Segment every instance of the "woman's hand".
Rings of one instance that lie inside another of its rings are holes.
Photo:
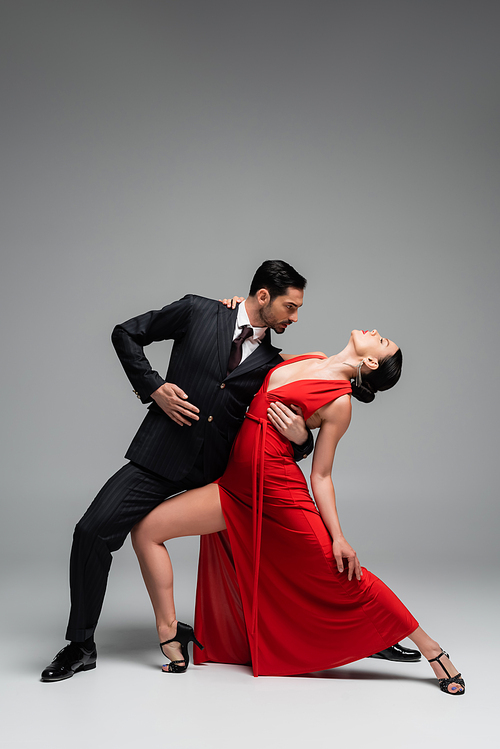
[[[344,538],[341,538],[333,542],[333,553],[336,560],[338,570],[341,574],[344,570],[344,559],[347,559],[348,563],[348,581],[352,580],[353,573],[358,580],[361,580],[362,573],[360,564],[356,553]]]
[[[277,431],[290,441],[298,445],[305,443],[308,438],[308,434],[301,408],[292,404],[289,408],[284,403],[275,402],[270,404],[267,413],[270,421]]]
[[[231,299],[223,298],[225,299],[219,299],[218,301],[225,305],[226,307],[230,308],[235,309],[237,303],[241,303],[246,299],[243,297],[237,296],[233,296],[233,298]]]

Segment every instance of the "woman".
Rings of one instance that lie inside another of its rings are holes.
[[[134,529],[132,539],[156,616],[157,630],[166,655],[172,662],[163,667],[166,672],[184,672],[188,664],[187,643],[195,639],[193,629],[176,621],[170,560],[163,541],[178,536],[203,535],[197,596],[196,627],[207,648],[206,660],[252,664],[254,675],[288,675],[332,668],[371,655],[408,636],[430,662],[443,692],[463,695],[466,686],[445,652],[423,631],[408,610],[382,582],[360,566],[356,553],[343,536],[337,513],[331,472],[336,446],[350,424],[352,395],[368,403],[378,390],[387,390],[400,379],[402,355],[396,344],[374,331],[354,331],[342,352],[330,357],[318,352],[288,359],[270,371],[251,405],[233,448],[227,469],[217,483],[185,493],[159,506]],[[290,444],[283,436],[283,423],[293,403],[301,408],[309,426],[319,428],[310,480],[317,509],[310,496],[303,475],[293,460]]]

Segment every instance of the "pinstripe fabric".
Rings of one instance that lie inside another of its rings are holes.
[[[187,393],[190,401],[200,409],[199,420],[189,427],[176,425],[154,402],[126,454],[126,458],[172,480],[177,480],[187,475],[198,455],[202,450],[207,483],[219,477],[225,468],[233,441],[243,420],[246,409],[270,368],[280,363],[279,349],[272,347],[268,333],[259,347],[230,374],[226,376],[228,362],[237,313],[212,300],[192,295],[187,296],[161,310],[147,313],[116,327],[113,333],[113,342],[126,373],[143,402],[151,401],[150,394],[164,382],[157,372],[153,372],[143,353],[143,346],[158,340],[175,339],[165,381],[175,383]]]
[[[163,500],[183,490],[203,485],[219,477],[225,469],[232,444],[243,419],[246,409],[270,368],[281,362],[278,349],[272,347],[268,333],[260,346],[227,377],[226,373],[237,313],[210,299],[189,295],[158,311],[152,311],[117,326],[112,335],[113,344],[130,381],[144,403],[151,402],[150,394],[166,381],[151,368],[142,348],[154,341],[174,339],[166,380],[178,385],[188,394],[190,402],[200,409],[200,420],[189,427],[176,425],[153,402],[126,455],[132,462],[121,469],[106,483],[75,529],[70,565],[71,609],[66,638],[80,642],[93,634],[101,611],[113,552],[120,548],[132,527]]]
[[[112,560],[112,553],[121,547],[133,526],[165,499],[181,491],[203,485],[204,481],[201,466],[194,466],[189,478],[174,482],[148,472],[129,462],[108,480],[75,528],[70,563],[71,610],[65,638],[75,641],[83,641],[92,635],[97,624],[104,598],[108,575]]]

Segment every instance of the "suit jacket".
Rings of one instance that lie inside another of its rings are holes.
[[[269,370],[281,362],[280,350],[271,344],[269,330],[257,349],[226,377],[226,372],[238,310],[231,310],[213,300],[193,295],[188,295],[158,311],[150,311],[115,327],[112,336],[112,342],[134,390],[143,403],[152,402],[147,415],[134,438],[125,457],[149,470],[175,481],[187,475],[202,450],[205,476],[207,483],[219,477],[226,467],[232,444],[241,425],[247,408]],[[199,421],[194,421],[190,427],[177,425],[153,402],[150,395],[166,381],[174,383],[185,391],[190,402],[200,408]],[[143,347],[153,342],[172,339],[174,343],[165,380],[154,370],[144,354]],[[312,449],[312,437],[306,449],[300,448],[300,457]]]

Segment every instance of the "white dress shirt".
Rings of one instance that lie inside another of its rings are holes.
[[[267,327],[255,327],[251,325],[249,319],[244,302],[238,304],[238,308],[237,318],[233,337],[233,341],[241,332],[241,328],[246,325],[253,329],[253,335],[244,341],[242,347],[242,356],[240,364],[258,347],[266,333]]]

